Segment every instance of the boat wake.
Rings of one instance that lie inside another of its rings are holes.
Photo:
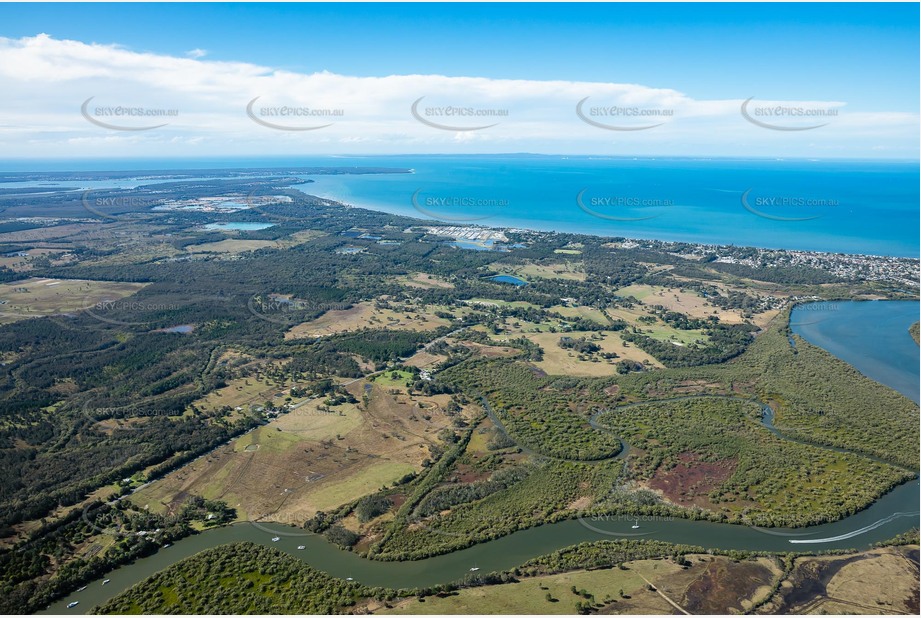
[[[877,521],[869,525],[841,535],[819,539],[788,539],[790,543],[802,544],[809,543],[829,543],[844,540],[855,537],[875,529],[896,519],[904,517],[913,517],[917,518],[921,512],[916,511],[914,512],[898,512],[894,513],[888,517]]]

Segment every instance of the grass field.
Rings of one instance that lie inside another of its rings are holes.
[[[250,376],[249,377],[226,380],[226,386],[213,390],[194,402],[195,407],[202,411],[211,412],[216,411],[226,406],[233,408],[239,407],[249,411],[250,406],[261,406],[269,401],[276,405],[281,405],[288,396],[288,392],[293,383],[280,384],[262,377]],[[238,354],[230,352],[223,355],[221,360],[231,362],[242,357]],[[292,397],[292,404],[302,401]],[[279,398],[279,393],[285,397]]]
[[[299,525],[321,510],[328,510],[372,492],[414,470],[421,470],[422,461],[429,456],[428,445],[439,442],[436,434],[451,422],[443,411],[449,399],[446,394],[413,398],[405,394],[391,395],[388,387],[373,384],[367,405],[341,404],[326,412],[322,399],[308,400],[287,413],[154,482],[135,494],[134,502],[159,512],[175,509],[190,493],[223,500],[238,510],[240,519],[256,519]],[[360,380],[348,387],[353,394],[361,399],[366,381]]]
[[[793,570],[782,583],[778,592],[763,609],[761,613],[782,614],[843,615],[852,614],[890,614],[917,615],[919,593],[917,556],[918,545],[876,549],[861,553],[839,556],[804,557],[796,559]]]
[[[455,285],[435,275],[424,273],[415,273],[413,274],[398,278],[397,282],[408,287],[428,289],[440,288],[441,289],[453,289]]]
[[[379,309],[369,302],[364,302],[346,310],[336,310],[328,311],[318,319],[295,326],[286,333],[286,339],[295,339],[305,337],[316,337],[358,330],[365,327],[395,330],[406,330],[421,331],[434,330],[439,327],[449,325],[450,321],[433,315],[435,311],[448,309],[442,306],[418,307],[413,305],[405,306],[406,310],[394,309]]]
[[[655,305],[660,305],[669,310],[683,313],[695,318],[705,318],[716,314],[722,323],[741,323],[743,319],[739,310],[726,310],[713,306],[705,299],[693,292],[683,291],[676,288],[665,288],[660,286],[642,285],[632,285],[615,291],[618,296],[633,296],[648,306]]]
[[[705,318],[716,315],[723,324],[737,324],[745,321],[742,309],[723,309],[712,305],[706,299],[691,291],[683,291],[677,288],[668,288],[650,285],[632,285],[617,290],[615,294],[623,297],[632,296],[647,306],[660,305],[671,311],[683,313],[694,318]],[[763,328],[778,314],[778,310],[772,310],[753,315],[751,319],[756,325]],[[715,285],[725,293],[731,289],[726,286]],[[763,293],[773,293],[766,290],[757,290]],[[735,288],[731,288],[737,291],[742,291]]]
[[[511,307],[534,308],[537,306],[533,304],[523,301],[509,301],[484,298],[473,298],[463,302],[472,305],[481,305],[501,307]]]
[[[206,243],[186,246],[186,251],[193,254],[210,253],[237,254],[267,248],[284,249],[304,243],[324,235],[324,233],[316,230],[303,230],[277,240],[268,240],[229,238],[218,242]]]
[[[413,375],[410,371],[401,370],[397,371],[387,371],[372,378],[373,382],[383,387],[405,389],[408,381],[409,382],[413,379]]]
[[[770,583],[781,572],[772,559],[763,558],[736,563],[724,557],[691,555],[691,567],[685,569],[673,562],[664,560],[639,560],[626,563],[626,569],[581,570],[549,575],[522,578],[519,582],[463,589],[446,596],[430,596],[420,603],[418,597],[409,598],[390,608],[370,607],[376,614],[577,614],[576,603],[593,602],[595,612],[603,614],[680,614],[678,607],[694,613],[726,614],[743,612],[770,592]]]
[[[611,318],[624,320],[631,326],[637,327],[646,335],[654,339],[665,341],[671,341],[686,345],[699,340],[705,343],[710,339],[699,330],[683,330],[675,328],[658,320],[651,324],[639,321],[639,318],[650,315],[641,308],[635,307],[630,309],[622,308],[609,308],[605,310]]]
[[[447,357],[443,355],[433,354],[425,350],[421,350],[403,362],[404,365],[416,367],[422,369],[430,368],[444,361]]]
[[[577,281],[585,281],[586,275],[584,271],[579,264],[572,262],[562,262],[551,264],[529,264],[511,269],[515,275],[525,279],[532,278],[557,279]]]
[[[144,288],[146,284],[117,282],[37,278],[31,278],[24,280],[0,285],[0,323],[10,323],[25,319],[48,316],[69,312],[79,312],[100,302],[121,299],[129,296]]]
[[[575,351],[562,348],[557,344],[562,336],[577,338],[582,337],[590,338],[594,333],[574,331],[566,333],[525,333],[525,337],[542,347],[544,351],[543,360],[532,363],[548,374],[592,377],[614,375],[615,371],[614,365],[618,360],[629,359],[655,367],[662,367],[661,363],[639,348],[624,343],[616,333],[606,332],[604,339],[595,341],[601,348],[603,352],[616,353],[620,357],[609,362],[603,359],[596,362],[579,360],[579,354]]]
[[[186,250],[191,253],[219,253],[236,254],[271,247],[275,247],[277,243],[273,241],[264,240],[226,239],[221,241],[187,246]]]
[[[611,322],[600,309],[582,305],[573,307],[560,305],[549,307],[549,311],[555,312],[566,317],[577,318],[584,318],[602,325],[609,325]]]

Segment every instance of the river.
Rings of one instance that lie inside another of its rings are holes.
[[[428,586],[460,579],[474,566],[482,572],[510,569],[534,557],[580,542],[620,538],[645,538],[722,549],[778,551],[813,551],[867,547],[918,525],[919,483],[917,478],[896,488],[865,510],[840,521],[801,529],[762,529],[738,525],[664,518],[622,517],[574,519],[532,528],[452,553],[421,560],[401,562],[370,561],[328,543],[325,538],[294,527],[246,523],[214,529],[180,541],[154,555],[119,568],[104,577],[111,582],[97,581],[50,606],[44,613],[69,614],[84,613],[153,574],[200,551],[230,542],[249,541],[278,548],[335,577],[350,577],[363,584],[396,588]],[[791,316],[791,327],[796,334],[847,361],[872,378],[918,401],[918,348],[907,331],[910,324],[918,319],[918,301],[845,302],[809,304],[795,309]],[[79,605],[68,610],[66,604],[79,600]]]

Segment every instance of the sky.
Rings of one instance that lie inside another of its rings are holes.
[[[918,159],[919,143],[919,5],[906,3],[712,4],[114,4],[0,4],[0,146],[4,158],[178,157],[347,154],[516,153],[615,155]]]

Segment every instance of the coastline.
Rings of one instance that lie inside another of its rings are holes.
[[[474,221],[427,218],[422,217],[430,216],[411,207],[405,208],[391,207],[383,203],[363,201],[355,204],[348,196],[334,195],[320,195],[309,193],[295,185],[288,188],[298,191],[304,195],[333,201],[345,208],[364,210],[376,213],[390,214],[419,220],[419,225],[430,226],[451,226],[475,228],[513,233],[552,234],[564,234],[578,236],[586,236],[606,240],[621,240],[643,244],[658,243],[666,245],[693,245],[707,250],[733,249],[755,249],[763,251],[807,254],[819,256],[841,256],[893,260],[913,260],[921,263],[921,257],[868,253],[856,253],[807,249],[791,249],[787,247],[710,242],[677,238],[659,238],[606,234],[601,234],[589,228],[580,228],[576,230],[543,229],[533,221],[503,222],[494,217],[487,217],[495,220],[495,225]],[[312,184],[306,181],[302,184]]]
[[[633,238],[623,236],[601,235],[595,232],[562,232],[558,230],[544,230],[517,225],[488,225],[481,223],[423,219],[419,217],[422,213],[411,209],[409,213],[397,209],[391,210],[379,204],[353,204],[340,197],[330,197],[307,193],[295,185],[287,188],[298,192],[305,196],[330,200],[348,209],[361,210],[377,214],[390,214],[418,221],[416,227],[464,228],[516,235],[560,235],[583,236],[611,242],[620,242],[638,247],[652,247],[667,251],[672,248],[677,258],[687,256],[688,247],[693,248],[693,254],[701,258],[708,254],[723,254],[714,261],[719,264],[737,264],[755,268],[758,260],[751,258],[747,260],[737,259],[728,256],[737,252],[756,251],[761,256],[788,256],[802,266],[817,262],[826,266],[834,265],[840,268],[853,270],[870,263],[892,266],[899,265],[902,277],[880,279],[900,282],[914,289],[906,294],[909,298],[918,299],[921,292],[918,281],[907,279],[911,276],[917,277],[917,270],[921,263],[921,257],[911,257],[857,253],[849,253],[770,248],[745,245],[702,243],[690,241]],[[446,233],[445,238],[451,237],[458,239]]]

